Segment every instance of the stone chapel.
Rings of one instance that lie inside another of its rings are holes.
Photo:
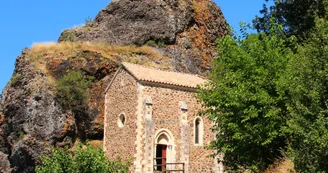
[[[204,147],[215,138],[215,134],[210,130],[211,122],[205,117],[198,116],[198,111],[202,108],[194,96],[197,85],[202,84],[207,81],[196,75],[160,70],[129,63],[122,63],[106,90],[105,101],[105,119],[104,142],[104,150],[107,157],[115,159],[119,157],[124,160],[131,160],[130,172],[139,173],[173,172],[198,173],[204,172],[211,173],[220,173],[224,171],[222,165],[217,163],[217,159],[208,156],[215,152],[208,150]]]

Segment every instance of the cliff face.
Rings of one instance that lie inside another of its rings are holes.
[[[214,42],[217,38],[227,34],[226,21],[220,9],[215,3],[210,0],[118,0],[110,3],[109,6],[101,10],[92,23],[90,23],[85,26],[64,31],[60,36],[59,41],[63,41],[69,39],[76,41],[88,41],[105,43],[113,45],[143,45],[151,42],[166,45],[159,49],[166,56],[171,57],[171,65],[180,71],[184,71],[194,73],[201,73],[208,72],[212,57],[216,55]]]
[[[94,21],[85,26],[67,30],[62,33],[58,43],[39,44],[23,51],[22,55],[17,58],[15,71],[11,80],[3,91],[0,103],[0,159],[5,160],[7,155],[14,172],[25,173],[33,172],[35,165],[39,164],[40,155],[48,154],[51,147],[56,146],[62,147],[67,146],[72,147],[78,141],[89,140],[98,142],[102,140],[103,134],[104,102],[104,90],[122,61],[137,63],[158,68],[206,75],[209,70],[210,61],[215,55],[215,39],[227,33],[225,20],[219,8],[213,2],[205,0],[120,0],[111,2],[109,6],[100,11]],[[79,71],[86,76],[91,76],[95,79],[87,91],[89,98],[86,113],[85,119],[77,119],[72,111],[61,107],[60,101],[56,96],[55,87],[56,81],[65,75],[68,70]]]
[[[34,45],[31,49],[25,50],[22,55],[17,58],[15,71],[11,80],[3,91],[3,97],[0,104],[3,105],[3,113],[0,120],[0,151],[9,155],[9,160],[14,168],[14,172],[33,172],[35,165],[39,163],[39,159],[40,155],[48,154],[52,146],[65,147],[63,146],[73,147],[76,142],[88,140],[93,141],[102,140],[103,136],[104,102],[104,90],[117,69],[120,61],[127,61],[144,64],[160,68],[169,68],[166,62],[166,58],[159,55],[149,47],[121,46],[114,46],[84,43],[57,43]],[[86,115],[83,119],[78,119],[72,110],[64,109],[61,105],[56,93],[55,87],[56,81],[65,75],[69,71],[79,71],[86,76],[91,76],[94,78],[87,92],[89,97],[87,106]],[[157,61],[157,63],[152,63],[152,61]]]

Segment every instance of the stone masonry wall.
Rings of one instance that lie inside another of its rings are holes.
[[[115,159],[120,156],[123,160],[131,159],[132,164],[129,172],[140,173],[152,173],[156,148],[156,139],[162,132],[166,132],[171,138],[170,148],[166,153],[172,155],[168,157],[170,163],[185,163],[185,173],[191,173],[212,172],[219,173],[223,172],[222,165],[216,164],[214,159],[209,157],[215,151],[206,150],[205,146],[211,142],[214,138],[214,134],[210,129],[212,125],[210,121],[204,117],[198,117],[197,113],[201,108],[194,96],[195,92],[190,90],[183,88],[153,84],[141,84],[124,69],[120,69],[117,74],[106,94],[105,103],[105,117],[104,150],[107,157]],[[203,126],[203,145],[198,145],[194,143],[194,126],[196,118],[201,118]],[[125,122],[124,126],[119,127],[119,115],[125,114]],[[185,115],[187,115],[187,119],[184,119]],[[179,167],[174,168],[179,169]]]
[[[136,115],[137,105],[137,94],[138,96],[137,87],[137,83],[135,79],[123,69],[117,72],[118,73],[111,86],[106,94],[105,101],[105,121],[104,144],[104,150],[107,157],[114,159],[118,157],[122,158],[125,161],[129,159],[133,162],[135,159],[136,147],[137,131],[136,133],[137,125],[137,119]],[[119,127],[118,123],[120,114],[125,114],[125,123],[123,127]],[[132,165],[130,171],[133,172],[135,168]]]
[[[206,150],[204,147],[214,139],[214,135],[210,128],[212,126],[210,121],[206,117],[202,117],[204,130],[203,141],[203,145],[195,145],[194,140],[194,122],[197,117],[197,112],[202,108],[197,102],[194,96],[195,92],[156,86],[145,86],[143,90],[144,97],[151,97],[152,101],[152,127],[154,133],[160,129],[166,129],[172,134],[174,139],[175,161],[179,163],[184,162],[186,165],[186,172],[192,173],[211,172],[221,172],[222,168],[215,164],[214,159],[207,157],[213,153],[213,151]],[[184,125],[181,121],[180,113],[181,109],[181,102],[185,102],[188,108],[187,115],[187,121]],[[146,148],[144,152],[154,152],[152,151],[146,151],[151,148]],[[154,146],[150,149],[154,150]],[[154,137],[154,134],[150,136]]]

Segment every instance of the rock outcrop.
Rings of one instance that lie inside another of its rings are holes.
[[[126,61],[171,70],[196,73],[204,75],[209,72],[211,59],[216,56],[215,45],[215,39],[227,34],[226,23],[221,11],[212,1],[206,0],[117,0],[111,2],[109,6],[101,10],[93,22],[81,27],[70,29],[63,32],[59,39],[59,43],[43,44],[35,45],[31,48],[23,51],[22,55],[17,58],[15,70],[12,78],[4,90],[0,102],[0,152],[7,155],[14,173],[33,173],[36,165],[40,164],[40,155],[47,155],[53,146],[62,147],[66,146],[73,147],[78,140],[102,140],[103,136],[104,96],[104,90],[117,69],[121,61]],[[87,91],[89,98],[85,119],[77,119],[72,110],[64,109],[56,95],[55,87],[56,81],[65,75],[70,70],[79,71],[86,76],[92,76],[94,81]]]
[[[9,173],[11,172],[11,168],[10,163],[8,159],[8,156],[5,154],[1,152],[0,153],[0,173]]]
[[[193,73],[203,73],[209,71],[211,60],[216,54],[214,41],[218,38],[227,34],[227,23],[220,9],[215,3],[210,0],[120,0],[111,2],[109,6],[101,10],[92,23],[90,23],[84,26],[64,31],[60,36],[59,41],[71,40],[78,41],[88,41],[104,43],[112,45],[143,45],[150,43],[160,45],[160,51],[163,55],[171,58],[171,65],[180,71],[185,71]]]
[[[101,45],[85,43],[54,43],[34,45],[31,49],[24,50],[23,54],[17,58],[15,71],[11,80],[3,91],[2,99],[0,105],[0,151],[9,155],[9,159],[14,173],[28,173],[33,172],[34,168],[40,161],[40,155],[48,155],[52,146],[63,147],[73,147],[77,141],[93,140],[97,141],[102,140],[103,136],[104,102],[104,91],[111,78],[119,66],[119,61],[127,61],[145,64],[159,68],[169,68],[166,58],[159,55],[149,47],[121,46],[117,46]],[[69,71],[80,71],[83,75],[93,77],[93,81],[87,92],[89,97],[86,112],[87,116],[82,119],[77,119],[72,111],[62,107],[60,101],[57,97],[55,87],[56,81],[65,75]]]

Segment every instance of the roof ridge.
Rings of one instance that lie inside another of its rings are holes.
[[[184,72],[172,71],[160,69],[153,67],[146,66],[138,64],[136,64],[128,62],[123,62],[121,63],[124,67],[124,64],[129,64],[138,66],[149,69],[161,71],[166,72],[174,73],[178,73],[192,76],[195,76],[206,80],[207,79],[197,74],[188,73]]]
[[[179,86],[187,87],[196,88],[197,85],[203,83],[207,81],[208,80],[198,75],[173,71],[158,69],[153,67],[149,67],[138,64],[135,64],[127,62],[121,62],[121,67],[128,71],[128,72],[138,80],[140,81],[151,82],[160,83]]]

